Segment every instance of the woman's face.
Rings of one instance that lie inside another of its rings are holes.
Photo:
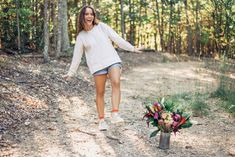
[[[91,26],[93,24],[94,16],[93,12],[91,8],[86,8],[85,15],[84,14],[85,23],[87,26]]]

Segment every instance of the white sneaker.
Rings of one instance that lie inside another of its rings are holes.
[[[111,117],[111,123],[114,123],[112,124],[117,123],[124,123],[124,119],[120,117],[121,116],[117,113],[119,112],[112,112]]]
[[[101,119],[100,121],[99,119],[99,126],[98,126],[100,131],[104,131],[108,130],[108,126],[104,120],[105,119]]]

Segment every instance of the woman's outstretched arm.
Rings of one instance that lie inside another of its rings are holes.
[[[111,27],[104,23],[100,22],[102,28],[106,34],[107,34],[109,38],[121,48],[128,51],[135,52],[141,52],[140,50],[144,48],[136,48],[132,45],[117,34]]]
[[[76,72],[81,61],[81,59],[83,52],[83,46],[82,41],[79,35],[78,35],[76,39],[76,41],[74,49],[72,61],[68,72],[67,75],[68,76],[70,77],[74,75]]]

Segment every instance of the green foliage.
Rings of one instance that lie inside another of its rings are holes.
[[[192,112],[192,115],[195,116],[204,116],[208,114],[209,107],[207,103],[206,102],[207,96],[206,94],[202,94],[196,93],[195,94],[191,93],[181,93],[183,94],[172,95],[174,96],[169,96],[168,100],[174,102],[174,109],[178,109],[183,111]]]
[[[157,134],[160,130],[156,130],[154,131],[150,134],[150,138],[156,136]]]
[[[221,64],[220,65],[220,73],[221,71],[220,79],[220,83],[218,88],[215,93],[212,94],[212,96],[215,96],[221,98],[223,101],[224,99],[223,107],[234,115],[235,115],[235,95],[235,80],[225,75],[226,71],[230,71],[230,68],[234,68],[234,66],[230,66],[229,64],[226,64],[227,57],[223,56],[223,60]]]
[[[198,97],[192,101],[190,105],[194,116],[200,116],[200,117],[208,114],[209,107],[207,103]]]
[[[155,119],[151,117],[149,120],[150,120],[150,123],[151,125],[156,127],[158,124],[156,120],[153,120]]]
[[[235,10],[235,1],[233,0],[215,1],[204,1],[200,0],[196,1],[188,1],[187,6],[188,10],[188,14],[186,17],[185,5],[183,0],[167,0],[161,1],[147,0],[124,0],[123,7],[124,14],[125,32],[124,36],[127,40],[131,33],[133,33],[133,43],[146,46],[153,49],[157,48],[166,51],[168,48],[169,43],[173,43],[173,52],[177,53],[177,44],[179,44],[182,52],[187,53],[187,49],[188,43],[187,39],[188,33],[187,31],[188,27],[186,20],[188,20],[190,28],[192,31],[190,35],[192,38],[193,47],[196,47],[196,34],[199,29],[200,36],[201,52],[206,54],[209,52],[223,54],[232,58],[235,54]],[[22,36],[21,42],[22,48],[31,47],[27,45],[33,45],[33,47],[39,48],[43,46],[43,15],[44,3],[42,0],[38,0],[36,5],[34,0],[5,0],[0,6],[0,36],[3,47],[14,49],[17,49],[17,31],[16,14],[17,8],[19,9],[20,27],[20,32]],[[121,20],[120,1],[116,0],[105,0],[101,1],[88,1],[93,6],[98,6],[97,10],[98,10],[100,19],[120,33],[121,27]],[[75,18],[82,6],[82,1],[76,1],[68,0],[68,5],[69,29],[70,36],[75,37]],[[53,28],[52,19],[49,26],[50,32],[50,37],[57,36],[52,32]],[[198,13],[198,22],[196,25],[196,13]],[[160,36],[163,40],[163,46],[160,42]],[[17,7],[16,2],[19,2],[19,8]],[[196,7],[196,2],[198,2],[198,7]],[[179,38],[181,43],[177,43]],[[57,7],[55,13],[57,15]],[[169,18],[171,14],[173,18]],[[154,34],[156,34],[156,42]],[[158,2],[158,9],[156,6]],[[163,34],[160,35],[161,30]]]
[[[181,128],[188,128],[192,126],[192,123],[189,121],[188,120],[185,124],[181,125]]]
[[[17,11],[19,11],[19,23],[21,38],[21,44],[22,48],[21,49],[23,50],[28,47],[30,42],[33,42],[33,39],[29,37],[35,27],[32,22],[31,18],[34,14],[32,10],[33,9],[29,7],[29,2],[31,1],[28,0],[24,1],[19,1],[19,4],[20,8],[16,8],[18,7],[14,1],[7,6],[3,7],[4,12],[0,12],[0,18],[2,18],[2,23],[1,27],[3,28],[2,31],[3,37],[1,37],[1,39],[5,48],[17,49],[17,23]],[[41,41],[41,39],[43,37],[39,37]]]
[[[233,75],[229,75],[234,72],[235,66],[235,65],[230,63],[225,55],[223,55],[222,57],[221,55],[220,61],[216,61],[212,60],[205,62],[206,64],[205,68],[207,68],[211,71],[215,71],[218,75],[217,80],[218,78],[219,84],[217,88],[214,92],[210,94],[210,97],[215,98],[220,98],[220,100],[217,105],[227,109],[225,110],[231,113],[235,116],[235,107],[234,109],[235,101],[235,79],[231,77]]]
[[[163,101],[165,102],[163,103],[167,111],[173,112],[173,111],[175,108],[174,102],[171,100],[165,100],[167,101]]]
[[[99,11],[100,9],[100,16],[99,16],[101,21],[108,23],[110,23],[112,18],[113,18],[113,14],[115,9],[114,8],[115,4],[114,6],[111,2],[107,2],[106,5],[101,5]]]
[[[210,35],[210,31],[209,33],[210,30],[208,29],[204,29],[201,33],[201,38],[200,43],[204,45],[208,44],[209,39]]]
[[[213,92],[211,96],[214,97],[218,97],[222,99],[223,101],[224,102],[220,105],[223,107],[234,116],[235,116],[235,91],[230,90],[226,90],[220,87],[221,88],[218,88],[214,93]]]

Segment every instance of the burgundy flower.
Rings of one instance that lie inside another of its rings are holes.
[[[172,117],[174,121],[178,122],[179,121],[181,120],[181,116],[178,114],[173,113]]]
[[[145,118],[147,118],[153,117],[153,114],[149,112],[147,113],[143,116],[143,120]]]
[[[150,121],[149,120],[146,121],[147,123],[148,128],[149,126]]]

